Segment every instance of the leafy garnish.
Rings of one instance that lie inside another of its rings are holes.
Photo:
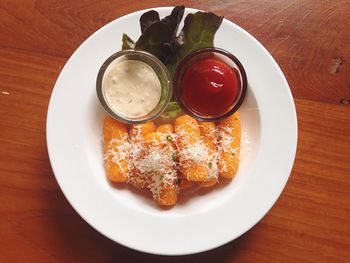
[[[171,14],[161,20],[157,20],[158,14],[156,11],[152,10],[153,12],[149,11],[142,15],[140,19],[141,27],[142,34],[135,44],[135,50],[141,50],[146,51],[154,55],[159,58],[163,62],[165,62],[171,54],[174,40],[178,26],[183,16],[184,10],[184,6],[178,6],[173,9]]]
[[[175,41],[178,28],[183,16],[185,8],[184,6],[176,6],[172,11],[170,15],[162,19],[162,22],[166,24],[169,27],[172,34],[170,41],[170,45],[171,44]]]
[[[208,12],[197,12],[193,14],[188,14],[185,19],[181,33],[177,36],[178,27],[182,19],[185,8],[184,6],[176,6],[172,11],[170,15],[160,20],[158,12],[152,9],[140,16],[141,35],[135,43],[128,35],[123,34],[122,43],[122,49],[132,49],[146,51],[156,56],[166,65],[171,76],[173,77],[180,62],[190,53],[199,49],[207,47],[213,47],[215,34],[222,22],[223,18],[212,13]],[[160,122],[167,122],[172,120],[178,116],[182,111],[179,105],[174,101],[169,103],[166,109],[160,117]]]
[[[171,55],[167,62],[167,67],[172,77],[174,75],[177,67],[183,58],[190,53],[196,50],[207,47],[213,47],[214,45],[213,41],[214,41],[215,34],[222,22],[223,18],[209,12],[197,12],[194,14],[188,14],[185,19],[184,26],[179,36],[183,43],[179,49]]]
[[[171,102],[170,101],[165,110],[161,115],[160,118],[164,121],[175,119],[182,110],[180,106],[174,101]]]
[[[179,156],[178,152],[176,151],[175,150],[172,154],[172,160],[174,160],[175,161]]]
[[[169,142],[173,142],[173,139],[171,135],[167,135],[166,138],[167,141]]]
[[[181,184],[183,180],[182,179],[177,177],[175,180],[175,182],[178,186],[179,185]]]
[[[185,19],[183,29],[177,37],[177,31],[185,10],[185,6],[177,6],[172,10],[171,14],[160,20],[158,11],[151,10],[140,16],[141,35],[136,43],[129,37],[123,33],[123,41],[122,49],[133,49],[146,51],[158,57],[167,67],[171,76],[175,74],[176,69],[183,58],[190,53],[196,50],[207,47],[213,47],[215,33],[222,23],[223,17],[214,14],[210,12],[197,12],[193,14],[188,14]]]
[[[135,50],[141,50],[146,51],[152,54],[157,57],[163,62],[168,56],[170,52],[170,48],[169,43],[171,36],[170,28],[165,24],[161,22],[155,22],[148,27],[140,37],[137,41],[135,45]]]
[[[144,33],[144,32],[149,26],[155,22],[156,22],[160,21],[159,14],[158,12],[154,10],[151,10],[141,15],[140,20],[141,32]]]
[[[134,42],[127,34],[123,33],[122,40],[122,48],[123,50],[128,49],[133,49],[135,47],[135,43]]]

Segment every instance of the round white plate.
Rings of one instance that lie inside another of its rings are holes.
[[[93,227],[102,234],[123,245],[144,252],[167,255],[179,255],[195,253],[218,247],[236,238],[251,228],[264,216],[277,200],[287,181],[294,161],[297,142],[297,120],[292,96],[284,75],[272,57],[260,43],[244,30],[228,20],[224,20],[215,37],[215,46],[226,49],[238,57],[246,69],[249,85],[246,99],[241,109],[243,143],[241,166],[235,179],[230,183],[201,195],[197,195],[167,210],[159,209],[152,200],[123,187],[117,188],[111,185],[106,178],[103,166],[101,137],[104,112],[98,101],[95,89],[96,76],[100,66],[109,56],[121,49],[121,38],[123,31],[136,40],[140,34],[139,17],[146,10],[142,10],[115,20],[94,33],[76,50],[63,69],[55,85],[50,101],[47,119],[47,142],[50,161],[57,180],[63,192],[76,211]],[[170,14],[172,7],[156,8],[162,17]],[[197,11],[187,8],[185,13]]]

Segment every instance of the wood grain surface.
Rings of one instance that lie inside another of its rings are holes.
[[[350,1],[277,0],[269,1],[242,0],[238,1],[178,1],[177,3],[223,15],[249,32],[265,46],[278,62],[290,85],[295,101],[298,115],[299,137],[296,159],[288,184],[278,201],[268,214],[252,229],[236,240],[214,250],[190,256],[170,257],[150,255],[131,250],[109,240],[90,227],[73,209],[63,195],[53,175],[47,153],[45,133],[47,107],[55,81],[66,61],[80,44],[96,30],[114,19],[131,12],[149,7],[174,5],[173,1],[79,0],[75,1],[63,0],[1,0],[0,6],[0,262],[349,262],[350,256],[350,7]]]

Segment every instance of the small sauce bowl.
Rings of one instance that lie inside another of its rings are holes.
[[[177,69],[173,81],[175,97],[182,110],[199,121],[214,122],[224,119],[231,115],[239,109],[245,97],[247,90],[247,76],[244,68],[240,61],[232,54],[225,50],[218,48],[203,48],[191,53],[184,58]],[[208,70],[204,68],[200,69],[199,63],[206,61],[213,61],[224,66],[222,71],[218,66],[214,66]],[[224,72],[228,73],[235,82],[229,85],[226,83],[232,83],[225,81],[221,82],[217,80],[217,76],[224,76]],[[215,107],[222,106],[220,102],[225,103],[224,100],[226,100],[225,108],[220,109],[219,114],[214,114]],[[227,96],[223,95],[224,90],[219,88],[226,86],[226,94],[228,89],[232,89],[227,92],[232,95],[227,101]],[[202,105],[202,109],[211,108],[212,113],[208,110],[198,110],[199,101]],[[208,83],[208,87],[209,94],[204,86]],[[192,79],[190,73],[186,74],[188,72],[194,73]],[[191,105],[191,101],[189,98],[196,102]],[[197,98],[206,98],[202,101]],[[203,75],[196,75],[197,73]],[[201,92],[206,92],[206,94]]]
[[[172,85],[171,78],[167,69],[163,63],[157,58],[153,55],[147,52],[142,51],[130,50],[124,50],[116,53],[110,56],[102,65],[98,73],[96,81],[96,89],[99,100],[106,112],[112,117],[122,122],[129,124],[138,124],[147,122],[152,120],[158,117],[165,109],[172,96]],[[109,66],[117,64],[128,60],[135,60],[143,62],[152,68],[156,74],[160,82],[161,87],[161,91],[160,98],[155,108],[146,114],[141,116],[134,117],[126,116],[115,110],[111,104],[106,96],[104,85],[104,78],[109,69]]]

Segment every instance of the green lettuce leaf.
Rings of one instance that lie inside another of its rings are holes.
[[[161,121],[165,122],[170,121],[176,118],[182,111],[181,107],[176,103],[178,102],[172,101],[171,103],[170,101],[165,110],[160,116]]]
[[[135,43],[134,42],[127,34],[123,33],[122,40],[122,50],[129,49],[133,49],[135,47]]]

